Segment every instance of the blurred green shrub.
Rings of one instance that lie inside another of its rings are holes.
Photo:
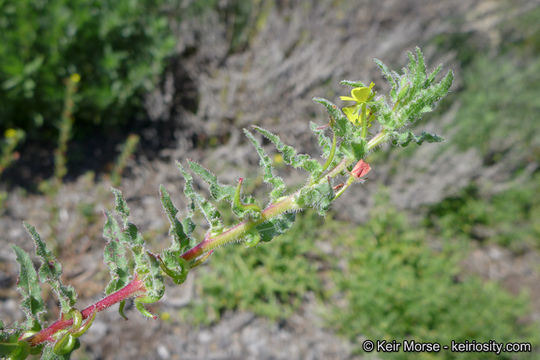
[[[532,247],[540,248],[540,173],[538,173],[525,184],[516,185],[487,199],[482,199],[476,186],[469,186],[456,195],[448,198],[431,207],[426,218],[428,226],[434,228],[444,236],[449,239],[460,236],[464,236],[471,239],[485,240],[497,243],[518,252],[526,250]]]
[[[449,345],[452,339],[457,341],[474,340],[479,342],[493,339],[500,342],[509,341],[532,341],[538,343],[539,335],[517,321],[528,311],[525,296],[516,297],[509,294],[493,283],[484,283],[478,279],[469,277],[461,279],[458,260],[460,251],[445,246],[441,251],[435,251],[426,244],[426,235],[420,229],[409,224],[403,215],[392,209],[387,201],[382,200],[372,213],[372,217],[366,225],[358,228],[357,236],[347,243],[344,253],[347,269],[333,273],[338,292],[345,295],[345,306],[332,305],[326,315],[330,324],[339,332],[360,345],[359,338],[395,340],[413,339],[418,342],[436,342]],[[449,352],[412,354],[408,353],[378,354],[384,358],[401,359],[443,359],[477,359],[494,358],[494,354],[455,354]],[[514,358],[503,355],[497,358],[505,359]]]
[[[208,268],[198,274],[196,291],[198,299],[193,301],[187,308],[182,310],[181,315],[195,323],[207,324],[218,320],[226,310],[240,310],[249,311],[273,320],[284,319],[291,315],[300,305],[306,293],[310,291],[320,294],[322,290],[322,284],[318,271],[319,267],[324,256],[315,245],[316,240],[328,240],[332,237],[320,233],[332,231],[331,221],[328,217],[323,231],[321,224],[326,220],[311,212],[300,217],[288,232],[275,239],[272,246],[260,244],[253,248],[224,247],[212,255],[212,260]]]
[[[463,88],[455,95],[461,104],[453,122],[447,125],[449,131],[455,132],[452,141],[462,149],[477,148],[488,162],[495,162],[510,149],[527,156],[525,162],[540,158],[540,122],[538,118],[540,107],[540,21],[540,8],[536,7],[527,12],[513,11],[520,15],[505,19],[493,30],[493,38],[500,41],[488,41],[476,33],[460,31],[461,27],[457,26],[455,33],[447,33],[436,36],[432,42],[442,51],[453,51],[463,68]]]
[[[479,53],[469,66],[464,69],[464,89],[459,95],[462,103],[456,117],[456,121],[449,125],[456,133],[453,137],[453,142],[463,149],[476,148],[485,156],[497,162],[497,154],[503,154],[511,147],[525,154],[540,156],[540,139],[537,135],[540,131],[540,122],[538,118],[540,107],[540,60],[535,57],[517,57],[513,55],[499,55],[495,59]]]
[[[76,122],[75,132],[83,132],[85,127],[98,124],[115,125],[127,122],[141,101],[138,95],[152,87],[158,74],[162,71],[164,59],[172,50],[175,42],[168,28],[167,17],[162,11],[168,0],[147,1],[143,0],[47,0],[7,0],[0,2],[0,120],[0,130],[16,126],[27,131],[29,136],[46,140],[58,123],[58,115],[62,110],[64,91],[63,80],[76,72],[81,78],[77,99]]]

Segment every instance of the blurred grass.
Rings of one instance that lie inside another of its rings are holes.
[[[268,243],[261,243],[255,247],[247,248],[242,244],[228,246],[220,249],[212,255],[208,268],[200,269],[196,283],[197,299],[180,313],[183,317],[198,324],[208,324],[219,320],[226,310],[244,310],[274,320],[285,319],[298,309],[307,293],[312,292],[322,296],[322,280],[319,274],[322,261],[327,256],[317,247],[316,240],[331,241],[337,230],[336,223],[319,218],[314,212],[302,216],[302,221],[297,221],[289,231]]]
[[[244,310],[274,320],[285,319],[298,309],[308,292],[314,294],[320,306],[320,311],[328,326],[358,345],[361,337],[373,339],[410,339],[450,344],[450,340],[463,341],[473,339],[477,341],[530,341],[534,344],[540,344],[540,335],[535,327],[523,324],[522,319],[530,310],[527,295],[513,296],[493,282],[484,282],[478,278],[463,274],[459,263],[468,253],[468,240],[466,236],[448,241],[443,237],[428,241],[428,232],[407,220],[406,214],[393,209],[383,190],[378,197],[376,206],[366,224],[358,227],[327,217],[323,219],[311,212],[299,214],[297,222],[290,231],[269,243],[246,249],[241,245],[222,248],[213,255],[208,267],[198,270],[196,285],[197,300],[181,311],[181,317],[195,324],[210,324],[219,320],[225,311]],[[422,358],[469,359],[492,358],[492,354],[453,354],[449,352],[437,355],[424,353]],[[419,358],[401,353],[381,357],[396,359]],[[337,257],[322,252],[319,247],[325,243]],[[528,358],[501,355],[501,359]],[[433,244],[444,244],[439,248],[432,248]]]
[[[431,248],[425,231],[407,221],[406,216],[392,208],[387,198],[379,195],[376,206],[365,226],[357,228],[355,236],[347,240],[342,255],[346,265],[344,269],[339,269],[333,273],[337,293],[344,296],[346,300],[345,305],[328,305],[325,316],[333,328],[359,345],[359,338],[395,340],[412,339],[418,342],[436,342],[449,345],[451,340],[462,341],[474,339],[478,342],[493,340],[501,342],[510,341],[529,341],[538,345],[540,338],[536,326],[525,326],[519,321],[529,310],[526,294],[518,297],[510,294],[494,283],[486,283],[477,278],[462,274],[459,263],[467,251],[467,241],[447,242],[437,239],[444,245],[438,249]],[[431,358],[458,359],[484,359],[493,358],[494,354],[456,354],[443,351],[438,354],[423,353],[415,355],[406,353],[378,354],[383,358],[394,359]],[[533,358],[529,353],[519,357],[502,354],[500,359]]]
[[[536,173],[526,184],[517,184],[504,191],[487,198],[482,197],[477,186],[473,184],[465,188],[454,196],[445,199],[439,203],[430,207],[425,222],[426,226],[434,229],[448,239],[459,237],[464,237],[470,240],[489,241],[505,246],[518,253],[533,249],[540,250],[540,173]]]

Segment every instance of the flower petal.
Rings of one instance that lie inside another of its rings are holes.
[[[355,125],[359,124],[358,123],[358,118],[359,116],[357,110],[355,106],[351,107],[344,107],[342,110],[348,119],[350,121]]]
[[[352,98],[353,96],[358,103],[363,103],[367,101],[371,92],[371,89],[367,87],[360,87],[352,90],[351,92]]]
[[[359,160],[351,172],[352,175],[357,179],[362,177],[366,175],[370,172],[371,168],[370,165],[362,160]]]

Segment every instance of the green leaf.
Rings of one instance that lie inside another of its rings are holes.
[[[77,296],[73,287],[63,285],[61,281],[62,267],[50,250],[46,246],[45,242],[42,241],[39,235],[34,227],[26,223],[23,224],[33,239],[36,245],[36,253],[41,259],[42,264],[39,269],[39,277],[41,282],[47,282],[51,287],[60,301],[61,308],[63,313],[69,313],[76,301]]]
[[[296,199],[298,205],[303,208],[312,208],[316,209],[320,216],[324,216],[330,207],[331,204],[334,199],[334,193],[333,188],[330,182],[322,182],[322,183],[310,186],[307,186],[301,189]]]
[[[419,92],[412,101],[408,104],[400,111],[400,115],[405,123],[413,123],[420,118],[423,113],[431,111],[434,104],[448,93],[448,92],[453,80],[453,73],[449,72],[439,83]]]
[[[210,193],[213,199],[218,200],[216,201],[225,200],[231,202],[234,196],[235,191],[235,187],[227,185],[223,185],[219,184],[216,176],[208,170],[196,162],[188,161],[189,166],[192,171],[203,179],[207,183],[209,184],[210,189]]]
[[[190,269],[190,265],[186,260],[181,257],[182,252],[178,251],[166,250],[161,254],[161,259],[163,263],[162,268],[166,274],[171,277],[175,284],[182,284],[185,280],[187,276]]]
[[[420,88],[424,86],[426,77],[426,68],[424,60],[424,57],[419,47],[416,47],[416,65],[414,71],[415,76],[413,81],[413,85],[416,87]]]
[[[60,355],[56,354],[53,349],[55,347],[51,344],[48,344],[48,345],[44,347],[43,353],[41,355],[41,360],[69,360],[70,358],[71,353]],[[78,342],[73,349],[72,350],[72,351],[76,350],[79,346]]]
[[[30,353],[30,348],[29,344],[25,341],[18,341],[16,335],[12,335],[7,338],[2,337],[0,340],[0,358],[4,359],[17,360],[22,360],[27,358]]]
[[[192,219],[194,215],[196,206],[193,194],[192,179],[191,175],[188,173],[185,174],[189,177],[187,178],[184,176],[185,181],[183,191],[185,196],[189,199],[189,203],[186,208],[187,212],[182,223],[183,228],[187,236],[191,238],[191,235],[195,229],[196,225]],[[177,160],[176,165],[180,170],[183,176],[184,175],[184,171],[180,163]],[[191,247],[195,245],[194,243],[194,239],[191,239],[193,242],[190,246]]]
[[[333,103],[326,99],[322,98],[314,97],[313,101],[323,105],[327,110],[330,116],[335,122],[334,131],[336,135],[340,137],[345,138],[353,132],[352,124],[338,107]]]
[[[253,145],[258,153],[260,160],[260,165],[263,170],[263,181],[273,186],[273,188],[270,194],[271,201],[274,201],[281,197],[286,188],[284,183],[282,179],[278,176],[274,175],[273,170],[272,163],[268,155],[264,151],[260,144],[248,130],[244,129],[244,133]]]
[[[396,79],[394,76],[389,70],[387,66],[380,60],[375,58],[374,61],[379,68],[381,72],[386,79],[390,84],[393,90],[394,89],[398,86],[397,85]]]
[[[399,145],[403,147],[407,146],[411,141],[417,143],[415,144],[421,145],[425,141],[429,143],[440,142],[445,141],[442,137],[423,131],[419,137],[415,135],[409,131],[410,132],[398,133],[396,132],[391,134],[393,138],[391,142],[395,145]]]
[[[164,295],[165,289],[163,277],[160,263],[156,257],[144,251],[143,257],[141,257],[143,261],[138,264],[136,268],[137,273],[144,279],[145,283],[145,287],[147,291],[146,296],[151,298],[157,301]]]
[[[322,167],[320,163],[316,160],[312,159],[308,154],[302,154],[298,155],[295,149],[291,146],[284,144],[278,136],[264,129],[254,125],[255,130],[256,130],[268,139],[275,145],[277,149],[282,155],[284,162],[296,168],[302,168],[307,171],[311,174],[312,178],[318,178],[322,171]]]
[[[209,186],[211,196],[214,200],[219,201],[224,200],[230,203],[234,214],[242,218],[243,218],[249,214],[256,216],[257,214],[250,210],[246,211],[236,205],[234,200],[236,191],[236,187],[228,185],[223,185],[219,184],[217,177],[208,170],[197,163],[191,161],[187,161],[191,170],[202,178]],[[246,203],[253,203],[255,200],[251,197],[246,197]]]
[[[160,198],[168,219],[171,225],[169,230],[169,234],[173,237],[173,242],[170,248],[171,251],[179,251],[184,252],[190,248],[190,239],[184,231],[182,223],[177,219],[178,210],[173,204],[169,194],[166,190],[163,185],[160,185]]]
[[[212,229],[217,230],[222,229],[223,225],[221,219],[221,215],[215,206],[204,198],[204,197],[194,190],[193,185],[193,179],[191,175],[185,170],[179,162],[176,163],[178,167],[185,180],[184,193],[192,202],[191,207],[193,212],[193,204],[197,204],[197,205],[203,214],[210,225]]]
[[[261,236],[257,229],[251,229],[253,230],[247,232],[245,236],[245,241],[244,243],[246,247],[252,247],[257,246],[261,239]]]
[[[326,159],[330,155],[331,147],[332,142],[330,138],[325,135],[324,130],[319,128],[319,127],[320,126],[313,122],[310,122],[310,128],[317,138],[319,146],[321,147],[323,153],[322,156]]]
[[[356,141],[351,141],[349,144],[351,151],[353,155],[356,160],[363,159],[367,154],[368,150],[367,141],[362,139],[360,139]]]
[[[138,230],[136,226],[132,223],[128,223],[121,233],[119,238],[122,243],[124,243],[133,249],[138,246],[143,246],[145,241],[142,235]]]
[[[116,239],[111,239],[106,246],[104,252],[104,261],[109,269],[111,279],[105,290],[105,294],[110,294],[122,288],[129,282],[130,272],[125,246],[121,245]]]
[[[275,237],[282,234],[288,230],[293,224],[295,219],[295,213],[285,213],[287,214],[282,214],[270,220],[256,226],[256,228],[260,235],[260,241],[267,242],[271,240]]]
[[[427,78],[424,84],[424,88],[426,88],[430,86],[434,81],[437,75],[442,69],[442,65],[440,64]]]
[[[123,221],[125,227],[127,226],[130,213],[129,207],[124,199],[121,191],[115,188],[110,188],[113,193],[115,197],[115,208],[116,212],[120,215]]]
[[[342,85],[349,86],[354,88],[361,87],[366,87],[366,86],[363,82],[359,81],[343,80],[339,82]]]
[[[15,245],[12,245],[13,250],[15,251],[20,268],[19,279],[17,283],[17,287],[23,298],[21,303],[21,307],[24,312],[27,319],[26,326],[27,329],[41,329],[41,323],[40,318],[45,309],[44,302],[41,295],[41,289],[39,285],[37,274],[29,255],[22,249]]]

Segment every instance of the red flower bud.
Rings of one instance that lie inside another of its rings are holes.
[[[366,175],[370,172],[371,168],[370,165],[362,160],[360,160],[354,167],[351,173],[355,178],[360,178]]]

